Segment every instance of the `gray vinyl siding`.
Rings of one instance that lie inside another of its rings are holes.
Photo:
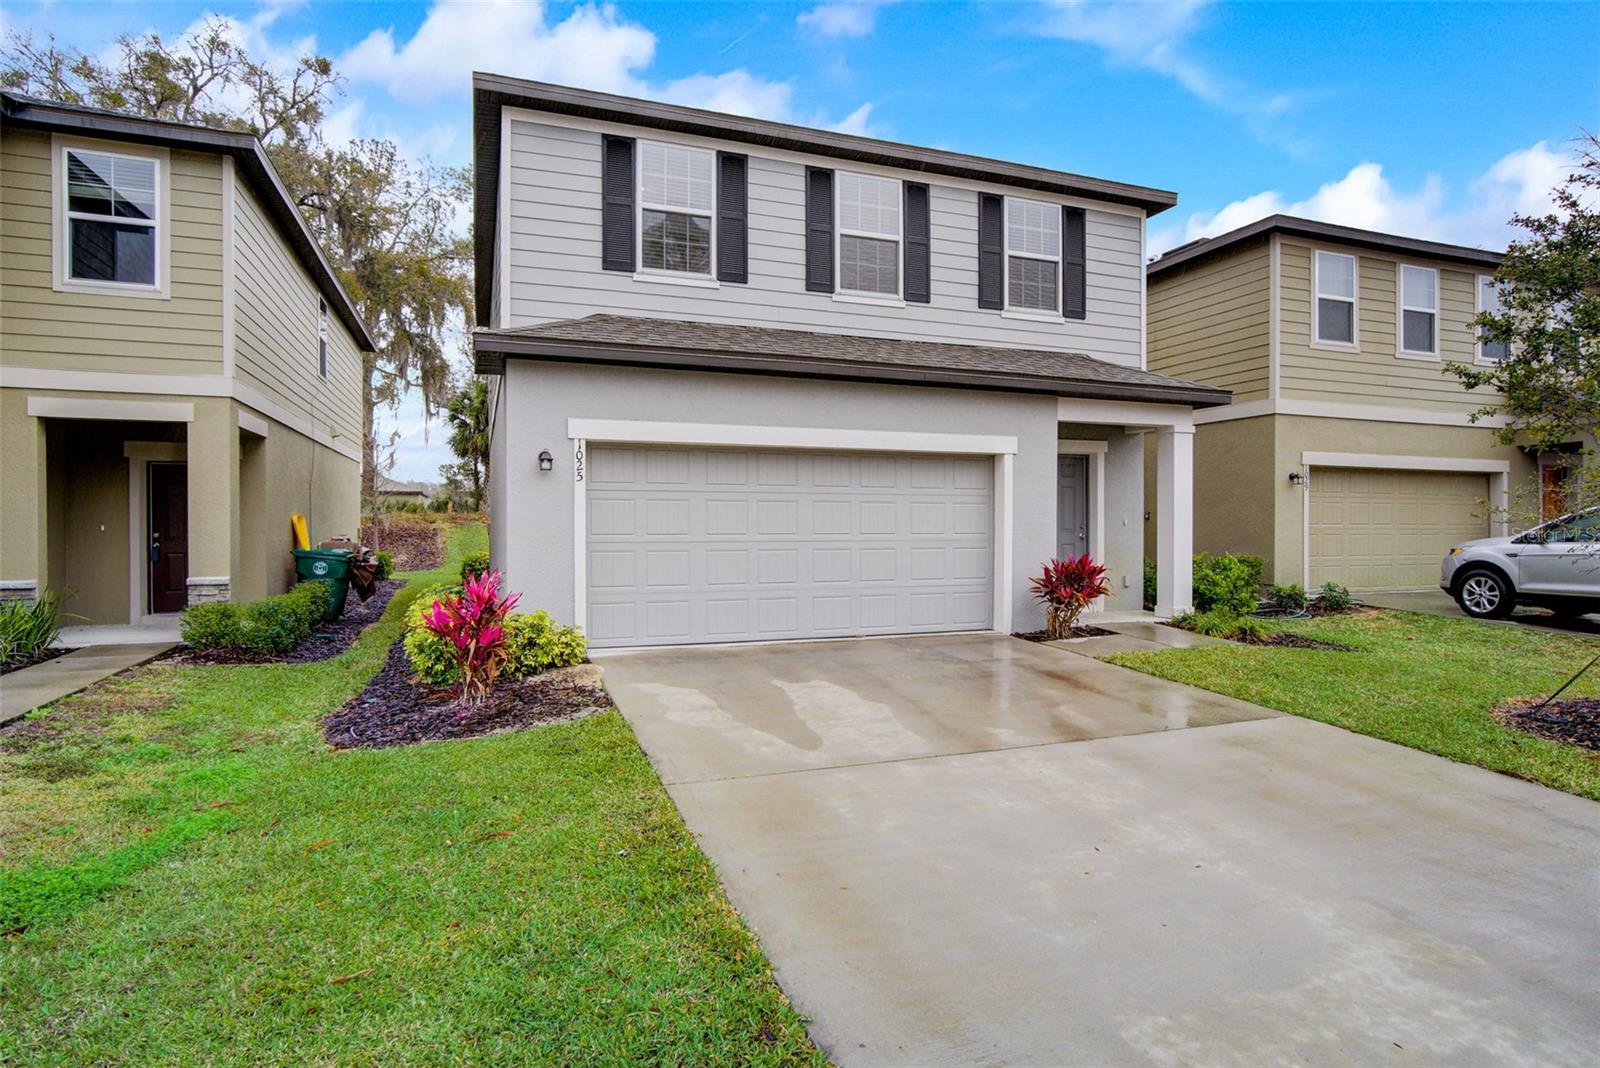
[[[1473,362],[1477,355],[1472,320],[1476,314],[1476,272],[1421,259],[1406,259],[1332,244],[1315,246],[1330,251],[1357,255],[1358,351],[1313,347],[1313,246],[1286,241],[1281,244],[1280,349],[1282,395],[1287,398],[1434,409],[1466,414],[1496,399],[1487,392],[1469,393],[1443,368],[1446,361]],[[1439,357],[1432,359],[1397,355],[1397,277],[1400,263],[1439,269]]]
[[[52,140],[48,133],[8,128],[0,142],[0,331],[0,360],[9,365],[104,373],[213,374],[221,371],[222,349],[221,279],[223,270],[221,160],[213,154],[172,151],[166,168],[170,191],[170,282],[168,298],[54,290],[53,285],[52,236]]]
[[[237,377],[270,400],[319,426],[330,426],[348,443],[358,446],[362,436],[361,398],[363,367],[360,351],[337,315],[330,307],[328,369],[326,381],[319,374],[318,325],[320,295],[247,185],[241,179],[235,189],[235,356]]]
[[[1269,288],[1270,256],[1267,243],[1262,241],[1235,252],[1153,277],[1150,284],[1148,368],[1154,371],[1233,390],[1235,403],[1266,398],[1270,383],[1270,295]]]
[[[628,274],[601,270],[601,137],[598,132],[513,120],[509,138],[509,300],[505,326],[519,326],[606,313],[945,341],[956,341],[1077,351],[1124,365],[1137,366],[1141,360],[1142,216],[1089,208],[1087,214],[1088,318],[1047,322],[1010,318],[977,308],[977,191],[931,183],[931,302],[902,308],[849,303],[804,290],[803,162],[749,153],[749,283],[706,288],[638,280]],[[904,179],[926,181],[926,176],[907,172]]]

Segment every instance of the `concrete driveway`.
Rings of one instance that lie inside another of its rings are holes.
[[[1468,618],[1451,596],[1440,589],[1419,591],[1373,592],[1358,594],[1357,598],[1364,603],[1378,607],[1463,619]],[[1519,606],[1507,619],[1489,622],[1509,623],[1588,635],[1600,635],[1600,616],[1593,615],[1573,616],[1559,616],[1542,609]]]
[[[1600,804],[1100,663],[1065,650],[989,635],[624,653],[603,658],[608,687],[775,964],[781,983],[840,1065],[1160,1064],[1572,1064],[1589,1060],[1600,1015]]]

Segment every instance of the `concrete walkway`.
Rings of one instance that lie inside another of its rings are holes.
[[[118,645],[137,645],[164,642],[169,645],[176,644],[180,639],[180,623],[177,614],[138,624],[83,625],[63,627],[55,644],[61,647],[76,649],[91,646]]]
[[[1589,1060],[1600,1007],[1600,804],[1115,667],[1056,648],[992,635],[975,635],[600,655],[611,691],[776,967],[779,980],[839,1065],[1278,1064],[1573,1064]]]
[[[45,662],[0,677],[0,727],[23,717],[32,710],[79,691],[100,680],[153,659],[174,646],[175,641],[98,646],[82,648]]]

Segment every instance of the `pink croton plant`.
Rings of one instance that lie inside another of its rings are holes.
[[[463,708],[481,704],[487,697],[507,654],[504,625],[507,617],[520,599],[520,593],[499,595],[500,571],[492,571],[466,577],[462,594],[436,600],[422,616],[423,625],[446,640],[454,650],[462,678],[460,701]]]

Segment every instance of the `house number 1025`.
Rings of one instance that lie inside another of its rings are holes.
[[[575,446],[574,460],[575,482],[580,483],[584,481],[585,475],[585,451],[583,443],[579,442]]]

